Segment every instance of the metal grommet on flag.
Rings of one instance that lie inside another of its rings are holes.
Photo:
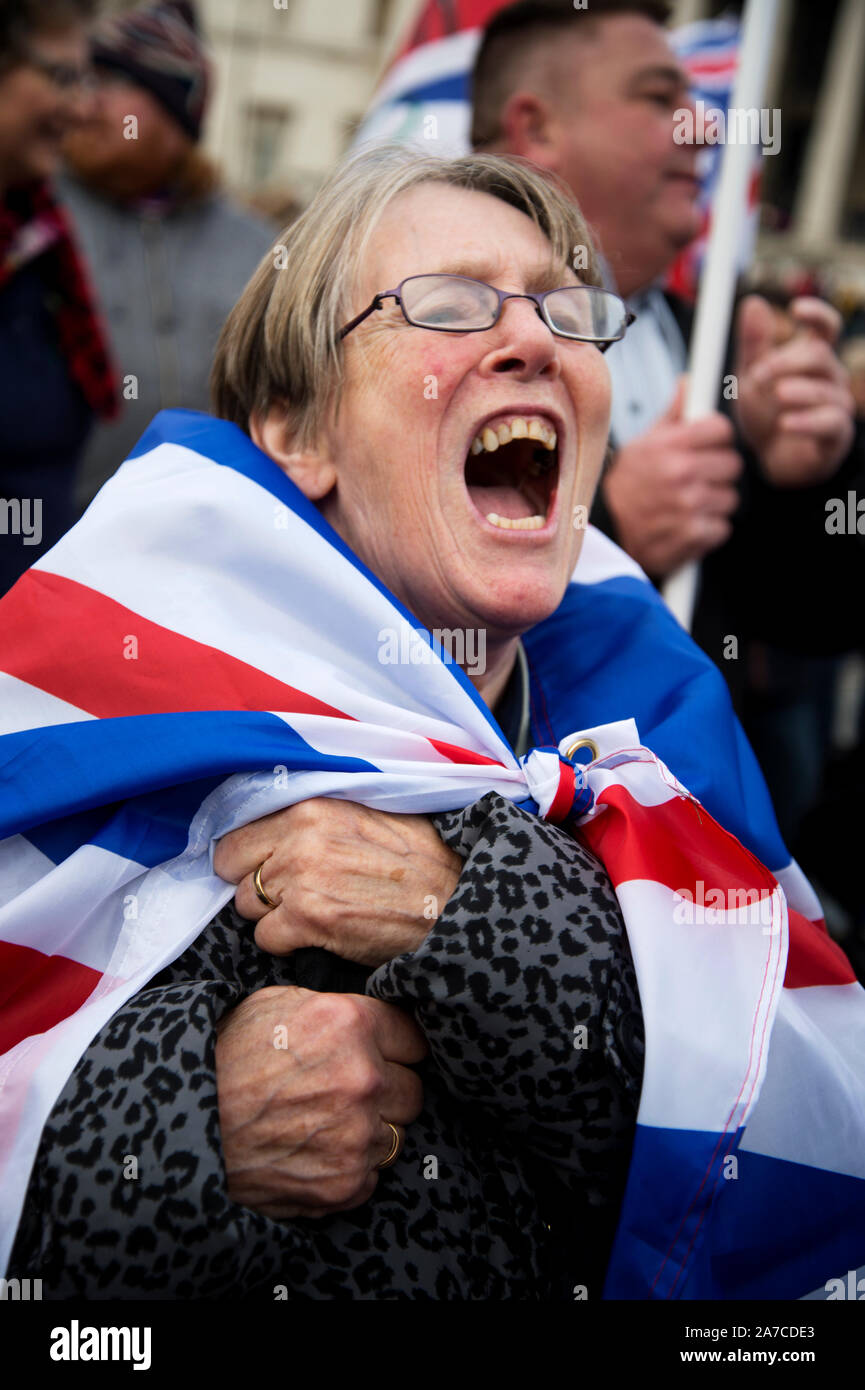
[[[585,765],[597,759],[600,755],[600,749],[595,740],[587,737],[580,737],[567,748],[564,755],[568,759]],[[578,758],[576,754],[582,750],[587,750],[590,756]]]
[[[572,817],[584,815],[593,805],[594,797],[588,785],[584,768],[572,759],[562,754],[554,747],[541,747],[533,750],[520,761],[530,792],[538,807],[538,812],[544,819],[560,824]]]

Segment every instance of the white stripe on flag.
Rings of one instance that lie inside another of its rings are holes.
[[[617,773],[617,768],[627,761],[627,790],[638,804],[647,807],[662,805],[682,795],[681,786],[660,759],[650,758],[633,744],[630,749],[622,749],[620,758],[614,753],[608,755],[612,762],[611,766],[596,765],[591,768],[591,786],[597,802],[588,814],[589,819],[607,813],[603,804],[596,799],[608,788],[622,787],[622,779]]]
[[[0,841],[0,890],[2,894],[0,909],[33,885],[54,868],[53,861],[22,835],[12,835]]]
[[[675,921],[676,896],[668,887],[649,880],[633,880],[617,887],[637,971],[647,1042],[646,1062],[638,1122],[655,1127],[732,1133],[745,1121],[764,1073],[771,1022],[780,995],[787,949],[786,914],[781,893],[775,892],[778,931],[736,922],[737,912],[725,913],[718,925]]]
[[[573,583],[593,584],[616,578],[629,577],[638,579],[648,584],[648,578],[637,563],[618,546],[594,526],[590,524],[586,529],[582,547],[572,578]]]
[[[4,672],[0,672],[0,736],[21,731],[90,720],[93,715],[28,683]]]
[[[862,1072],[865,1055],[865,1011],[862,988],[857,982],[846,985],[809,986],[784,990],[774,1025],[770,1058],[759,1106],[742,1140],[742,1149],[865,1179],[865,1155],[860,1138],[865,1130],[865,1079]]]
[[[439,721],[423,720],[423,734],[410,727],[394,732],[382,725],[303,714],[284,714],[279,711],[272,711],[318,751],[336,756],[357,758],[373,763],[383,772],[403,773],[409,768],[416,768],[423,777],[431,764],[454,766],[452,760],[429,743],[430,737],[452,743],[455,731],[452,727]],[[513,775],[507,779],[519,786],[522,780],[517,764],[503,746],[502,758]],[[504,769],[489,768],[499,778]]]
[[[49,870],[37,881],[32,881],[20,895],[0,909],[0,940],[34,949],[52,955],[65,956],[101,973],[108,969],[124,922],[136,904],[124,904],[124,898],[134,893],[135,882],[146,871],[143,866],[98,846],[87,843],[57,866],[42,857]],[[40,853],[30,845],[31,854]]]

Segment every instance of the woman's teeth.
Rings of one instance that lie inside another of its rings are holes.
[[[472,441],[471,453],[476,455],[483,451],[493,452],[503,445],[510,443],[512,439],[527,438],[537,441],[550,451],[556,449],[557,437],[555,429],[539,419],[526,419],[522,417],[517,417],[508,424],[503,422],[494,428],[487,425]]]
[[[543,528],[545,521],[545,517],[541,515],[535,515],[516,519],[501,516],[492,512],[487,514],[486,520],[495,526],[504,529],[519,529],[526,530]]]
[[[473,439],[469,451],[474,457],[483,452],[493,453],[513,440],[528,439],[541,447],[534,450],[534,458],[524,465],[527,476],[537,477],[555,467],[556,461],[557,433],[554,427],[541,418],[517,416],[500,422],[490,422]],[[486,521],[500,529],[529,531],[542,529],[546,523],[547,517],[541,513],[528,516],[506,516],[490,510],[486,515]]]

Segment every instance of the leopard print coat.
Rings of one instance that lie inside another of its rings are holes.
[[[227,907],[183,954],[113,1017],[82,1056],[44,1128],[8,1275],[43,1279],[43,1297],[55,1299],[304,1299],[557,1300],[599,1296],[626,1177],[642,1075],[643,1031],[634,969],[617,900],[599,861],[564,832],[491,793],[466,810],[433,817],[442,839],[466,860],[457,888],[420,948],[371,972],[314,948],[280,960],[257,950],[251,925]],[[421,1069],[426,1103],[396,1164],[381,1173],[373,1198],[357,1210],[321,1219],[273,1220],[228,1199],[219,1130],[214,1055],[216,1022],[251,992],[275,983],[370,994],[413,1010],[431,1045]]]

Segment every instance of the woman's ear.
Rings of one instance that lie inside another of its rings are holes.
[[[275,461],[310,501],[318,501],[332,491],[336,483],[337,473],[334,464],[321,454],[301,451],[295,448],[293,434],[284,406],[274,403],[264,415],[252,415],[249,421],[249,434],[256,446]]]

